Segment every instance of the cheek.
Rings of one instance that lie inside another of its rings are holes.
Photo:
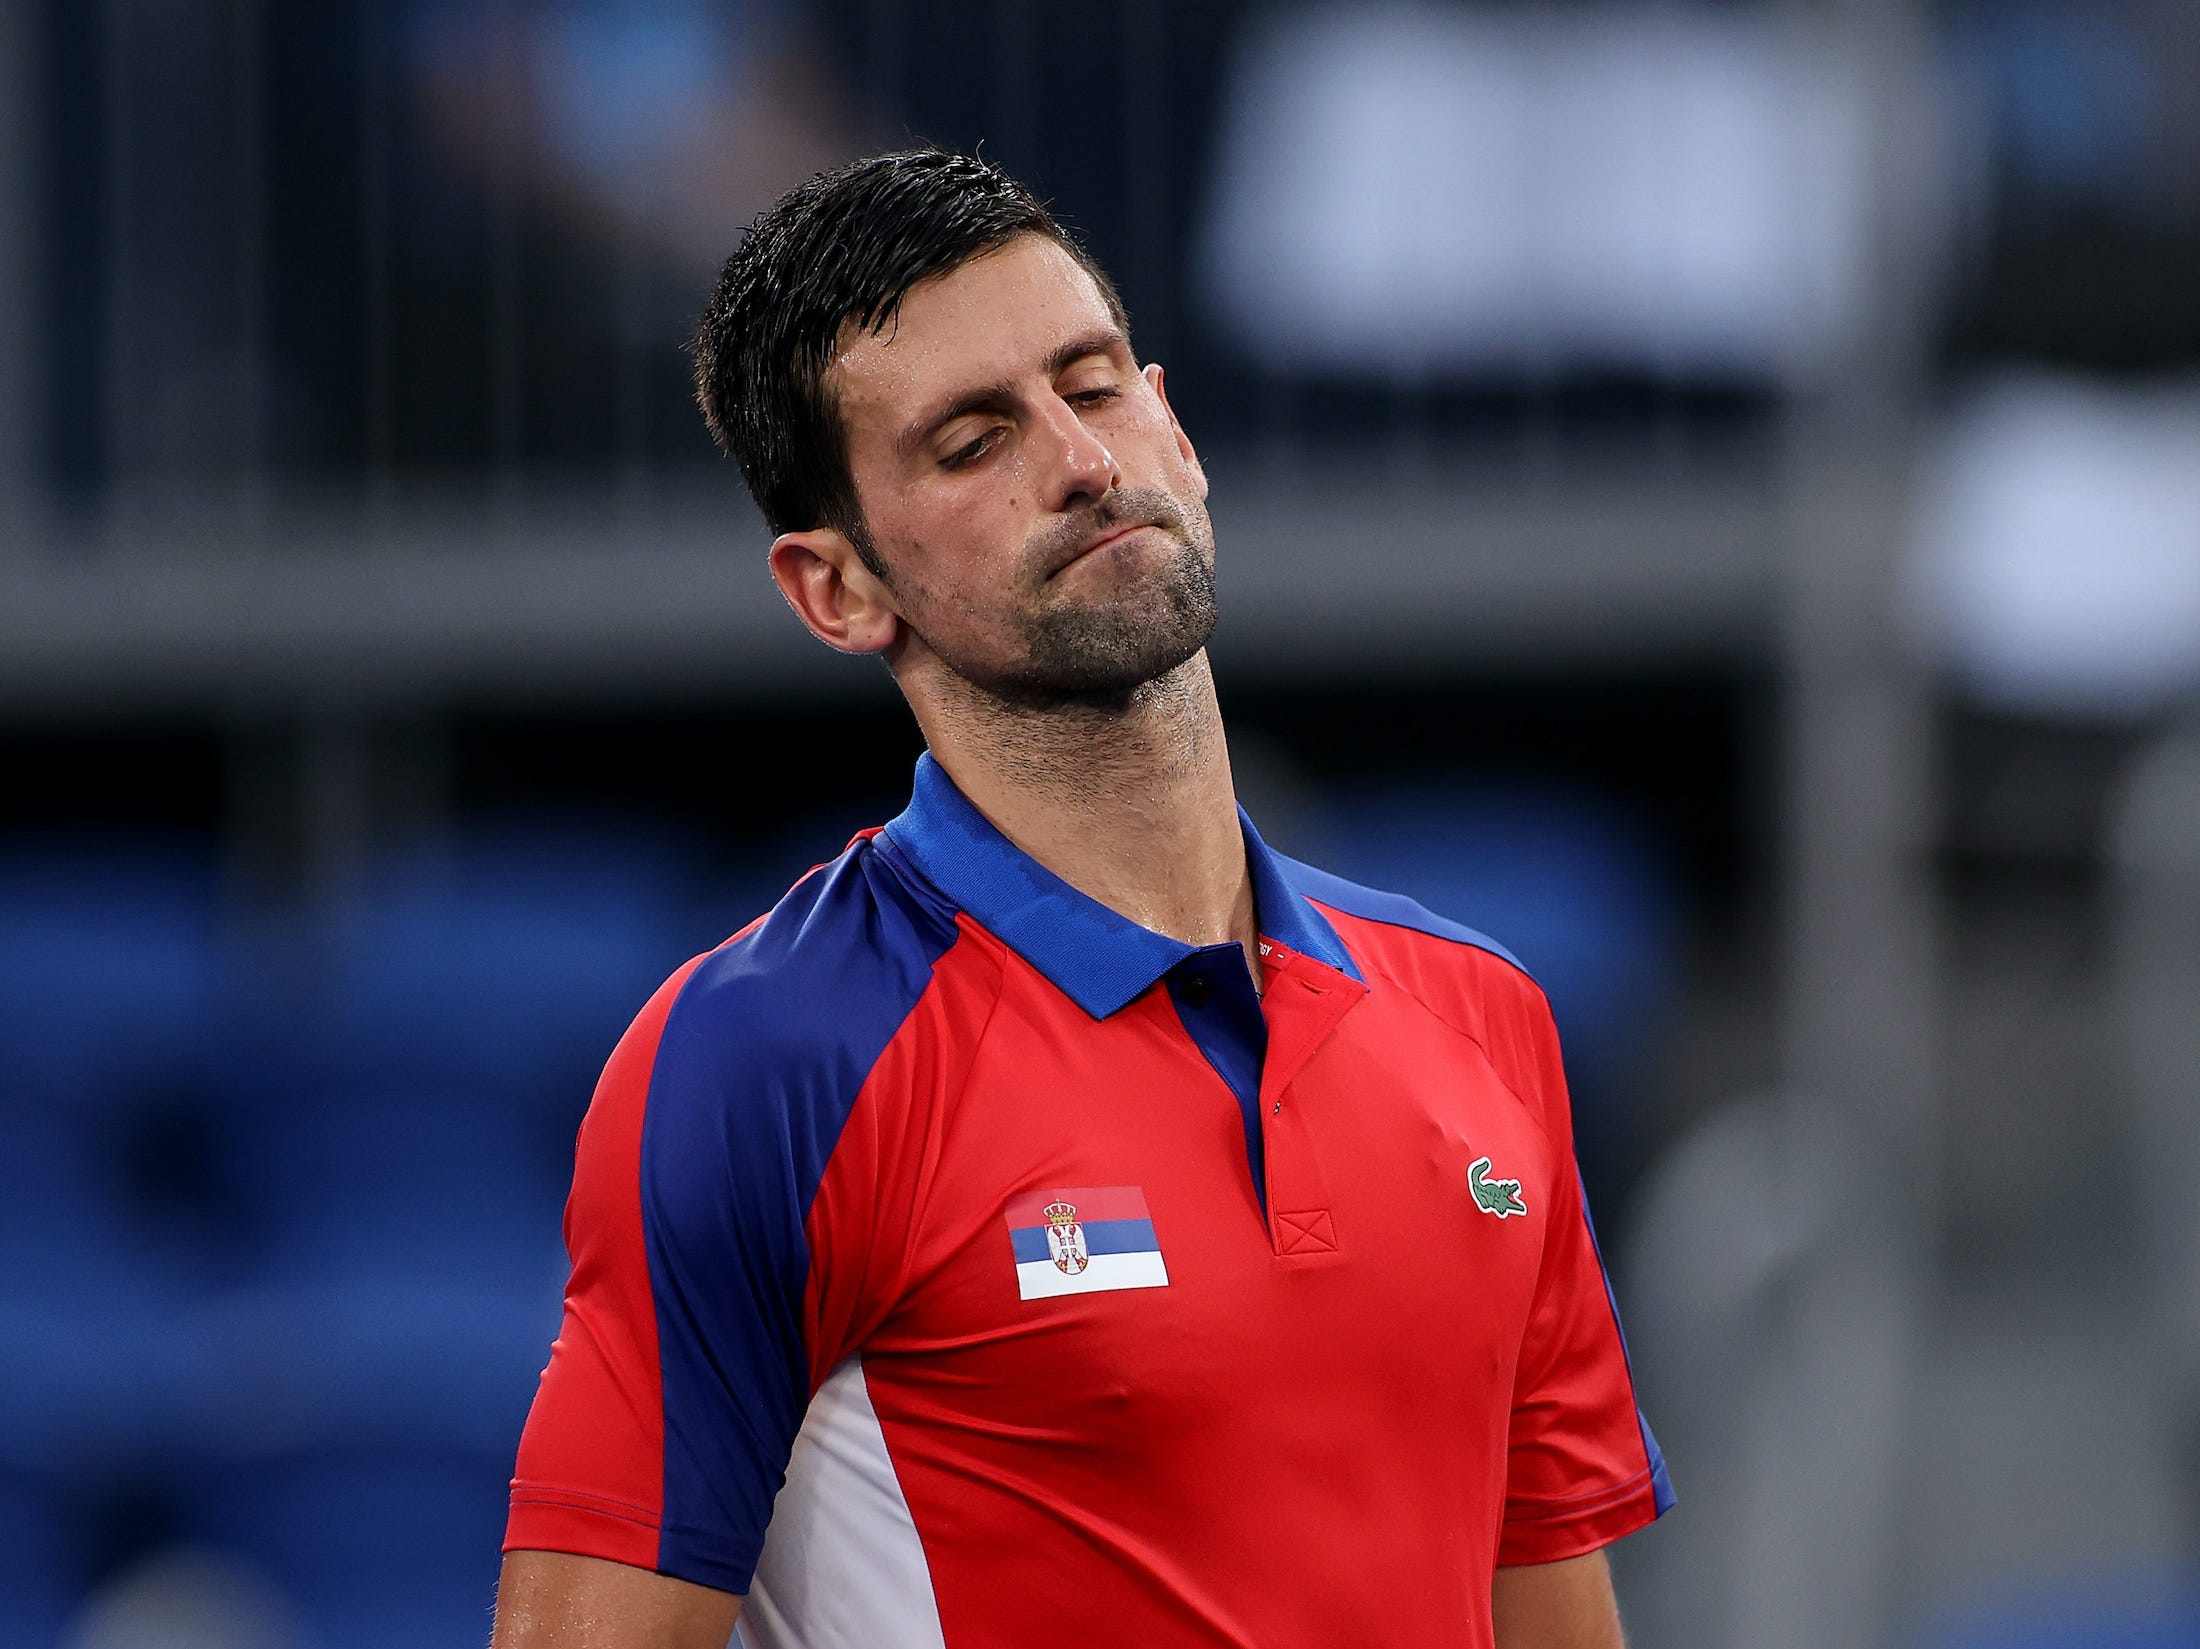
[[[1146,457],[1149,475],[1170,480],[1173,490],[1183,490],[1172,485],[1179,482],[1189,485],[1197,471],[1187,459],[1178,443],[1174,426],[1155,402],[1126,434],[1125,444]],[[1125,455],[1118,449],[1119,458]]]
[[[1035,494],[1018,458],[986,478],[986,484],[947,489],[894,513],[895,537],[928,562],[981,564],[1020,544],[1030,525],[1027,506]]]
[[[1020,529],[1004,517],[997,500],[991,509],[963,501],[935,508],[894,512],[872,523],[873,536],[903,594],[939,611],[974,611],[984,604],[988,592],[1003,588],[1002,566],[1014,560],[1023,543]]]

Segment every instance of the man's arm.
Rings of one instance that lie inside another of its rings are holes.
[[[1497,1567],[1491,1595],[1496,1649],[1623,1649],[1623,1638],[1606,1557],[1601,1549],[1584,1555],[1545,1564]]]
[[[583,1556],[524,1550],[507,1553],[502,1566],[491,1649],[727,1649],[742,1600],[737,1596],[633,1566]]]

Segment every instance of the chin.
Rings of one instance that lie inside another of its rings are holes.
[[[986,660],[977,648],[966,649],[927,638],[927,644],[947,670],[988,696],[1021,707],[1128,705],[1140,689],[1180,670],[1202,651],[1216,624],[1212,568],[1193,546],[1177,544],[1158,571],[1129,588],[1082,601],[1062,595],[1014,619],[1003,617],[993,635],[1020,629],[1025,643],[1016,659]]]

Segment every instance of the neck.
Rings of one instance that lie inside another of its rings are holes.
[[[1204,650],[1176,669],[1116,700],[1036,707],[1005,704],[941,670],[904,685],[934,757],[974,805],[1019,848],[1074,887],[1130,920],[1190,944],[1241,943],[1258,982],[1257,929],[1248,869],[1211,670]]]

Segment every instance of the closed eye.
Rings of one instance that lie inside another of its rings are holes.
[[[990,449],[999,433],[997,425],[939,460],[943,467],[952,470],[964,468],[974,463]]]

